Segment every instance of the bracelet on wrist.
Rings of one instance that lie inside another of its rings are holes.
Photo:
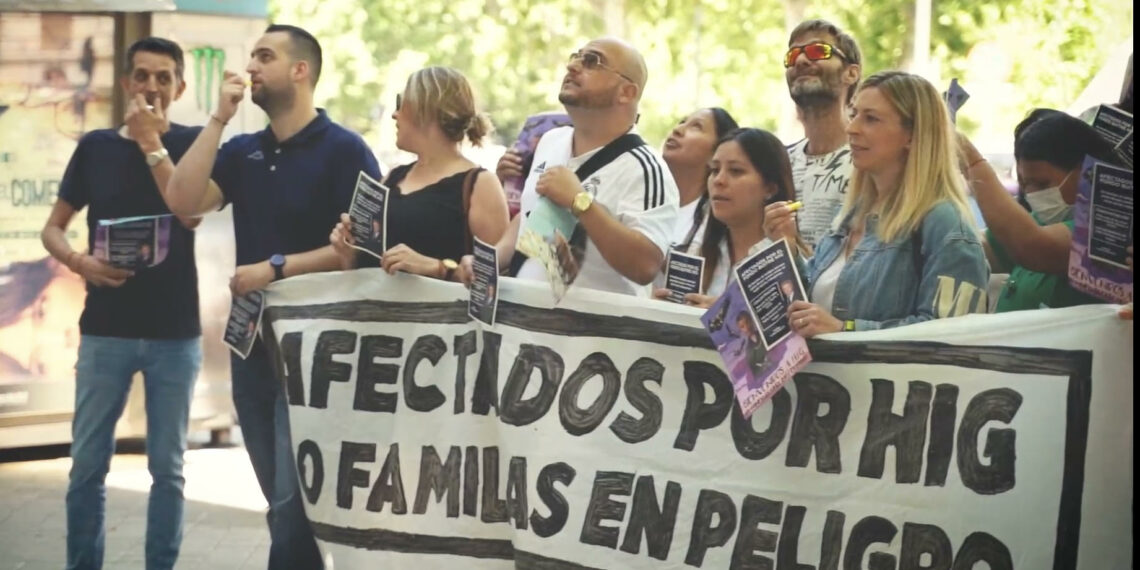
[[[215,114],[211,114],[210,119],[217,122],[218,123],[223,127],[227,125],[229,121],[223,121],[216,116]]]

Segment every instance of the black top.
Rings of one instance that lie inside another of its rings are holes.
[[[194,233],[176,220],[172,223],[168,257],[156,267],[140,269],[120,287],[98,287],[88,283],[85,307],[80,320],[80,333],[88,335],[150,339],[185,339],[201,335],[196,267],[194,257]],[[88,242],[89,251],[93,251],[97,222],[102,219],[170,213],[160,195],[152,174],[137,143],[120,135],[117,130],[103,129],[90,132],[81,138],[60,183],[59,196],[77,211],[87,208]],[[173,124],[161,140],[175,162],[180,159],[202,129]]]
[[[432,258],[457,260],[471,252],[466,251],[466,229],[463,204],[463,185],[469,170],[451,175],[408,194],[403,194],[399,185],[415,163],[393,168],[385,184],[390,189],[387,226],[387,243],[390,248],[402,243],[421,254]],[[372,256],[363,255],[358,258],[362,266],[379,266],[379,260]],[[480,172],[484,169],[475,167]]]
[[[374,155],[360,136],[331,121],[323,110],[318,110],[317,116],[301,130],[284,141],[279,141],[269,127],[257,133],[235,136],[220,147],[211,177],[220,187],[227,203],[232,201],[237,265],[263,262],[275,254],[287,255],[306,252],[328,245],[328,236],[342,212],[348,212],[359,173],[363,170],[376,179],[380,179],[379,167]]]

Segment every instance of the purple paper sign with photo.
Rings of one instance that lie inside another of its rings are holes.
[[[724,293],[700,319],[724,362],[725,369],[733,384],[734,392],[743,414],[747,418],[779,391],[791,378],[811,360],[806,341],[798,335],[789,335],[769,349],[765,348],[760,332],[739,284],[734,281],[729,285]]]
[[[1133,300],[1133,272],[1124,262],[1126,248],[1132,244],[1133,235],[1132,206],[1133,186],[1132,171],[1098,162],[1091,157],[1086,157],[1081,170],[1076,204],[1074,208],[1074,221],[1069,264],[1069,281],[1074,288],[1110,302],[1127,303]]]
[[[540,139],[547,132],[558,127],[571,125],[571,118],[565,113],[550,112],[533,115],[527,119],[512,149],[520,155],[523,165],[522,172],[529,172],[534,153]],[[520,201],[526,177],[514,177],[503,181],[504,190],[506,194],[510,217],[516,215],[520,208]]]

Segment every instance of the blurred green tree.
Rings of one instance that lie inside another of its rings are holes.
[[[677,120],[700,106],[724,105],[744,124],[775,130],[790,143],[801,136],[786,90],[781,62],[789,29],[805,17],[825,17],[848,29],[862,44],[865,72],[908,67],[913,59],[914,2],[893,0],[851,0],[836,4],[798,0],[416,0],[365,0],[320,4],[295,0],[270,0],[272,19],[300,23],[318,36],[326,47],[326,72],[316,95],[333,117],[365,135],[378,149],[391,147],[389,116],[395,94],[402,90],[408,74],[425,65],[449,65],[464,72],[475,87],[479,105],[493,117],[499,143],[510,144],[528,114],[559,108],[556,93],[567,55],[587,39],[609,33],[627,38],[644,52],[650,71],[650,82],[642,104],[640,130],[650,142],[660,142]],[[1116,47],[1131,36],[1132,3],[1103,0],[942,0],[932,5],[930,64],[922,73],[941,87],[957,76],[973,97],[960,116],[960,128],[978,138],[1001,142],[1027,110],[1037,106],[1067,107]]]

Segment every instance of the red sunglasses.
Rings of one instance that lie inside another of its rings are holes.
[[[816,61],[830,59],[834,54],[846,61],[846,58],[840,50],[829,44],[822,42],[815,42],[800,46],[794,46],[789,49],[786,54],[784,64],[786,68],[790,68],[794,66],[796,61],[801,54],[805,55],[809,61]]]

